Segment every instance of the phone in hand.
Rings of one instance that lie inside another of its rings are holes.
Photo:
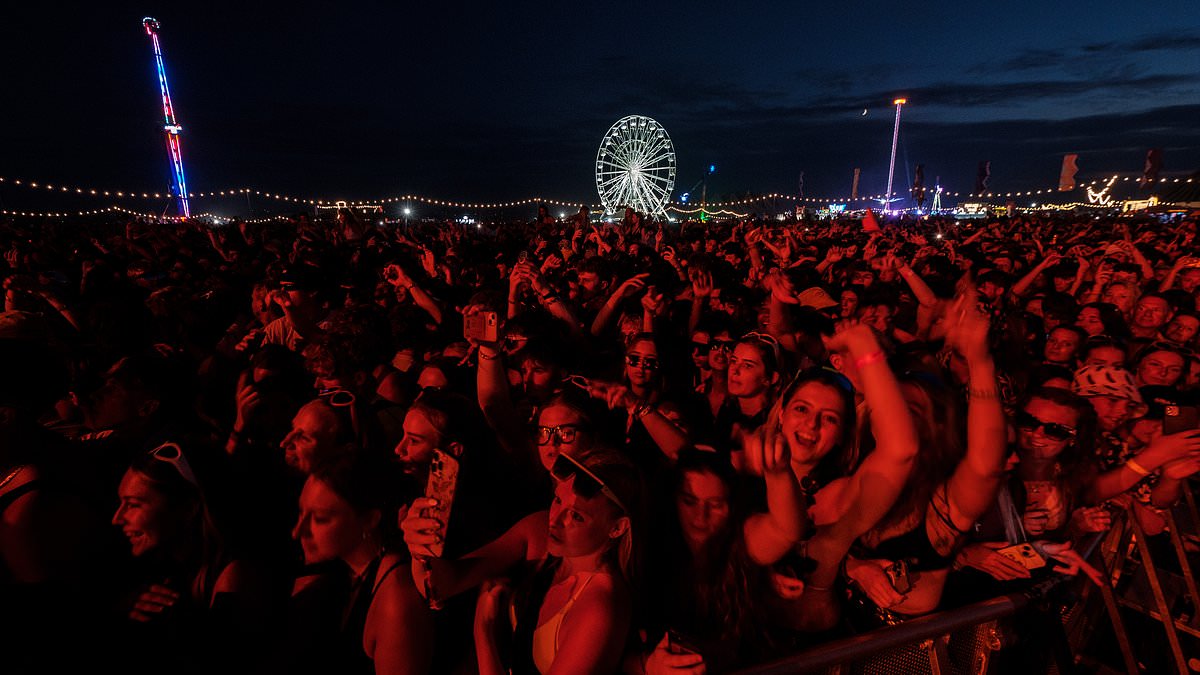
[[[429,507],[425,510],[424,517],[436,519],[444,524],[440,540],[428,547],[434,557],[441,557],[444,551],[445,530],[454,500],[459,470],[459,460],[452,455],[437,448],[434,452],[425,489],[424,496],[436,500],[436,506]]]
[[[897,560],[884,570],[896,592],[902,595],[908,593],[912,588],[912,584],[909,575],[907,562],[904,560]]]
[[[1025,542],[1001,548],[996,550],[997,553],[1017,562],[1029,570],[1038,569],[1046,566],[1046,561],[1031,544]]]
[[[1164,410],[1163,425],[1163,434],[1169,434],[1197,430],[1200,426],[1200,410],[1195,406],[1166,405]]]
[[[499,323],[497,311],[481,311],[464,318],[464,338],[478,342],[496,343],[499,339]]]

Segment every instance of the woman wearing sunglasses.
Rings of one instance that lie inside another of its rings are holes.
[[[261,655],[261,630],[268,625],[266,613],[272,604],[261,579],[245,561],[235,559],[221,530],[217,526],[195,473],[179,444],[167,443],[136,459],[124,474],[118,489],[120,504],[111,521],[128,540],[134,561],[131,590],[125,610],[131,634],[153,634],[154,639],[139,640],[138,656],[147,658],[144,664],[133,664],[135,671],[143,665],[162,671],[225,670],[233,663],[245,664]]]
[[[587,387],[590,395],[605,402],[611,410],[624,410],[625,445],[636,457],[647,458],[664,455],[672,461],[687,443],[687,436],[679,425],[682,416],[677,406],[666,399],[662,371],[663,366],[654,336],[648,333],[641,333],[630,342],[624,357],[623,381],[619,384],[590,380]]]
[[[1085,500],[1087,487],[1097,471],[1092,459],[1096,432],[1095,414],[1086,401],[1064,389],[1046,387],[1033,391],[1012,419],[1016,432],[1015,454],[1010,456],[1008,466],[1009,476],[989,514],[981,520],[980,528],[958,554],[956,566],[973,570],[956,573],[952,586],[959,592],[969,592],[975,600],[1005,592],[1005,588],[983,581],[980,572],[999,582],[1026,580],[1035,576],[1035,569],[997,551],[1016,544],[1035,543],[1040,555],[1058,554],[1070,565],[1072,558],[1069,545],[1087,534],[1107,530],[1112,520],[1103,506],[1088,506]]]
[[[638,515],[643,500],[640,471],[619,452],[596,446],[577,455],[559,454],[552,469],[557,484],[549,510],[529,515],[496,540],[457,560],[433,558],[429,548],[441,535],[443,524],[424,515],[432,504],[425,498],[415,500],[401,526],[413,558],[412,571],[417,586],[428,597],[448,598],[492,580],[509,577],[517,581],[511,599],[506,584],[488,583],[480,594],[475,616],[475,641],[481,675],[497,675],[508,672],[571,673],[610,673],[616,670],[623,653],[631,619],[635,532],[641,527]],[[513,639],[512,665],[501,662],[502,642]],[[510,616],[517,618],[514,626],[508,626]]]

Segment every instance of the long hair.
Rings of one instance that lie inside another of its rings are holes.
[[[686,558],[692,570],[694,607],[704,614],[701,618],[737,636],[752,628],[754,600],[757,595],[753,575],[756,566],[748,559],[743,536],[743,526],[749,513],[747,496],[735,470],[726,458],[716,453],[688,449],[681,452],[675,466],[672,496],[678,496],[689,473],[710,474],[718,478],[728,491],[729,516],[725,526],[708,541],[699,556],[693,557],[683,538],[682,527],[673,503],[672,512],[667,519],[672,525],[667,545],[671,547],[669,559],[657,562],[660,566],[669,565],[674,572]]]
[[[917,510],[927,507],[934,491],[950,477],[965,455],[964,430],[961,423],[960,402],[954,391],[935,375],[910,370],[899,377],[899,382],[917,388],[929,399],[929,416],[912,415],[918,436],[919,450],[914,462],[913,469],[899,497],[888,513],[873,529],[880,532],[908,518]]]
[[[1036,398],[1076,410],[1077,416],[1075,436],[1057,457],[1059,483],[1064,492],[1068,510],[1079,506],[1088,481],[1094,476],[1097,470],[1095,456],[1096,442],[1099,432],[1095,411],[1087,400],[1068,390],[1055,387],[1041,387],[1030,392],[1022,403],[1020,409]],[[1011,483],[1019,503],[1024,503],[1024,485],[1015,471]]]
[[[188,581],[192,598],[206,607],[218,577],[229,560],[226,539],[210,508],[202,486],[192,468],[196,464],[188,462],[186,453],[181,449],[179,462],[158,458],[152,451],[138,456],[128,468],[147,480],[151,487],[161,495],[170,511],[184,517],[177,524],[181,545],[194,546],[198,554],[188,561],[186,569],[193,576]],[[161,555],[170,555],[169,551],[161,551]],[[188,469],[181,469],[180,462]]]

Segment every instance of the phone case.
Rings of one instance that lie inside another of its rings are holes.
[[[468,338],[483,342],[495,342],[499,339],[498,316],[495,312],[488,311],[475,314],[466,318],[464,325],[464,336]]]
[[[448,522],[455,495],[459,464],[456,458],[440,450],[435,449],[425,491],[425,497],[437,499],[437,505],[427,508],[424,515],[430,518],[435,518],[444,524],[441,534],[441,541],[429,546],[434,557],[441,557],[444,550],[444,542],[446,534],[445,526]]]
[[[903,594],[908,593],[911,589],[911,582],[908,575],[908,567],[906,562],[902,560],[898,560],[885,570],[893,587],[898,593]]]
[[[1030,543],[1022,543],[998,549],[997,552],[1002,555],[1021,564],[1028,569],[1038,569],[1045,566],[1046,562]]]

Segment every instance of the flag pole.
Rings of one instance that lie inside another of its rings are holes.
[[[887,185],[887,189],[884,200],[884,208],[885,212],[889,210],[893,187],[894,167],[896,157],[899,127],[902,106],[907,102],[905,98],[898,98],[893,101],[895,108],[895,118],[892,143]]]

